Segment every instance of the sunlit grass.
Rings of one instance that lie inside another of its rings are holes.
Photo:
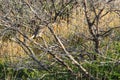
[[[6,58],[12,61],[17,60],[18,60],[18,57],[23,56],[25,56],[23,49],[17,44],[13,42],[9,41],[5,42],[3,42],[1,48],[0,47],[1,58],[4,59]]]
[[[74,10],[73,14],[70,14],[73,16],[70,18],[70,22],[68,24],[67,21],[63,20],[59,20],[61,21],[58,23],[54,23],[53,25],[53,29],[58,36],[59,37],[65,39],[70,39],[70,37],[77,35],[75,34],[79,35],[77,34],[81,35],[77,37],[79,37],[83,35],[87,36],[85,37],[90,37],[90,36],[87,25],[83,11],[82,11],[78,9]],[[5,42],[3,40],[2,47],[0,49],[1,55],[17,56],[23,56],[25,55],[23,50],[17,43],[7,40],[9,41]],[[106,30],[110,27],[112,27],[120,25],[120,21],[119,17],[115,14],[113,13],[111,13],[105,16],[100,20],[99,25],[100,30]],[[47,43],[48,45],[54,43],[54,41],[55,41],[53,36],[52,36],[50,32],[46,27],[46,29],[43,34],[43,36],[42,36]],[[41,38],[37,38],[39,39],[34,39],[39,43],[40,43],[44,44]],[[28,43],[28,45],[32,46],[31,43]],[[74,42],[70,43],[73,44],[77,44]],[[91,44],[90,42],[86,43],[90,45]],[[37,51],[35,48],[35,53],[37,53]],[[23,38],[20,39],[23,41]],[[83,38],[82,36],[81,39]]]

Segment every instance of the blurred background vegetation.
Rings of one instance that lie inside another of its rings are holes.
[[[120,20],[120,0],[0,0],[0,80],[119,80],[120,78]]]

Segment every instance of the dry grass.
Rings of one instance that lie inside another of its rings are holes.
[[[13,42],[9,41],[5,42],[3,42],[0,49],[0,54],[1,58],[6,58],[12,61],[19,59],[18,58],[18,57],[23,56],[25,56],[24,52],[21,47],[17,44]]]
[[[54,27],[53,28],[55,32],[59,37],[66,38],[66,39],[71,35],[75,34],[76,33],[81,33],[87,36],[89,36],[89,34],[86,21],[85,22],[85,18],[82,11],[76,9],[72,15],[72,19],[71,17],[70,22],[68,25],[66,21],[62,20],[61,20],[59,24],[55,23],[53,25]],[[1,56],[5,55],[14,56],[23,56],[25,55],[24,52],[21,47],[17,44],[13,42],[9,41],[5,42],[3,42],[1,48],[0,47],[0,52]],[[107,29],[109,27],[116,26],[120,25],[120,19],[116,14],[112,13],[110,14],[109,14],[102,18],[100,22],[99,21],[100,27],[99,25],[100,29],[106,30],[104,29]],[[43,38],[47,41],[45,42],[51,43],[49,42],[53,41],[53,38],[48,30],[47,28],[46,31],[44,33]],[[39,42],[39,39],[38,40]]]

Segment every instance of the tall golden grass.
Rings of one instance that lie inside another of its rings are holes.
[[[60,21],[60,23],[55,23],[53,24],[53,28],[55,32],[57,35],[67,39],[69,36],[74,34],[75,33],[82,33],[89,36],[89,32],[87,26],[87,22],[86,24],[85,18],[82,11],[78,10],[75,10],[73,13],[71,19],[70,17],[70,22],[68,25],[67,21],[63,20]],[[1,56],[6,56],[4,55],[13,56],[23,56],[25,55],[23,50],[22,49],[17,43],[9,41],[6,42],[2,41],[0,51]],[[99,24],[99,28],[104,30],[105,29],[109,27],[112,27],[120,25],[120,18],[116,15],[117,14],[111,13],[107,15],[100,20]],[[45,31],[45,34],[43,34],[43,38],[48,42],[50,42],[54,39],[51,39],[54,37],[50,37],[53,35],[50,35],[50,33],[47,28]]]

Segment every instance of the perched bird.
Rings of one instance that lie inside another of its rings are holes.
[[[32,37],[30,38],[34,39],[38,37],[42,37],[42,35],[45,29],[43,29],[45,28],[41,26],[37,26],[35,29],[35,30]]]

